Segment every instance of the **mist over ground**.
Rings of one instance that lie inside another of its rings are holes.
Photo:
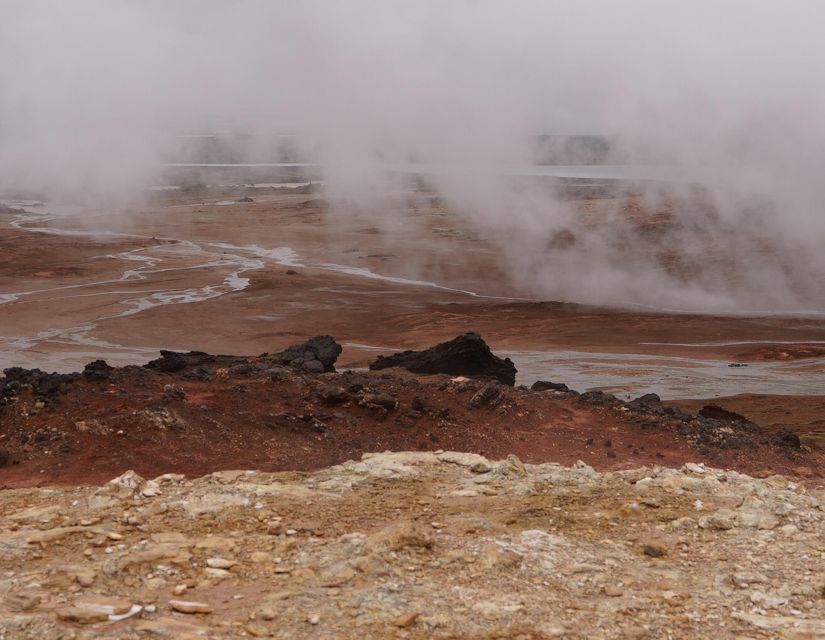
[[[427,181],[472,230],[496,241],[515,285],[538,298],[723,313],[825,312],[825,233],[823,163],[825,159],[825,45],[821,37],[825,6],[817,1],[728,0],[692,3],[662,0],[550,2],[435,1],[111,0],[0,0],[0,191],[50,193],[56,198],[105,198],[108,203],[130,202],[159,177],[159,165],[177,155],[183,136],[225,130],[253,133],[240,156],[259,157],[258,140],[288,133],[306,157],[319,164],[340,225],[357,216],[373,217],[385,232],[406,224],[407,205],[387,196],[399,179],[387,169],[415,162],[435,167]],[[534,182],[508,176],[533,163],[537,135],[606,135],[612,143],[604,162],[666,167],[682,181],[636,185],[639,202],[649,211],[667,210],[669,220],[646,235],[615,206],[596,224],[582,219],[577,205]]]

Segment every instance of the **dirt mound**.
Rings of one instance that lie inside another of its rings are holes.
[[[701,417],[662,403],[650,396],[626,404],[605,393],[555,390],[531,391],[481,379],[436,375],[420,377],[400,370],[375,372],[313,373],[284,366],[278,356],[237,357],[190,354],[163,355],[162,362],[180,356],[187,366],[172,373],[164,366],[112,368],[100,361],[89,364],[82,374],[52,375],[35,370],[12,369],[0,382],[0,449],[9,452],[0,479],[4,487],[48,483],[97,483],[131,468],[146,475],[176,472],[197,475],[228,468],[254,467],[266,470],[309,470],[355,458],[370,450],[466,450],[496,458],[515,454],[530,462],[582,460],[598,468],[614,469],[649,464],[677,465],[696,460],[758,474],[775,472],[812,477],[822,474],[822,450],[792,443],[792,436],[776,437],[749,422]]]
[[[512,361],[495,356],[486,343],[477,333],[469,332],[454,339],[422,351],[406,351],[386,357],[380,356],[370,366],[370,370],[380,370],[398,366],[414,373],[425,374],[445,374],[494,378],[512,387],[515,383],[516,369]]]
[[[309,474],[223,471],[195,480],[169,474],[148,480],[130,471],[99,487],[5,491],[0,529],[4,568],[3,597],[0,601],[0,637],[20,639],[67,638],[304,638],[509,638],[694,638],[707,636],[710,623],[716,638],[770,637],[813,638],[825,634],[822,569],[812,558],[825,532],[824,494],[778,477],[762,480],[691,463],[677,470],[645,467],[601,474],[585,463],[529,465],[513,456],[497,462],[478,455],[450,452],[367,454],[357,460]]]

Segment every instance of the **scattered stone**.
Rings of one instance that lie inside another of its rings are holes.
[[[662,412],[662,406],[661,399],[656,393],[647,393],[625,404],[630,410],[650,412]]]
[[[172,384],[167,384],[164,387],[163,399],[170,401],[182,401],[186,399],[186,394],[183,388],[178,385]]]
[[[363,458],[313,472],[275,473],[224,470],[192,480],[155,478],[163,490],[163,502],[134,493],[123,501],[93,487],[12,489],[4,494],[0,547],[0,637],[217,639],[227,637],[349,637],[354,633],[365,640],[389,637],[603,637],[679,637],[704,637],[710,621],[728,620],[716,635],[802,638],[822,636],[821,602],[825,585],[818,570],[825,495],[820,487],[798,485],[778,476],[762,479],[702,466],[673,469],[654,467],[601,474],[581,461],[570,468],[553,463],[524,465],[517,460],[491,462],[476,454],[445,451],[366,454]],[[736,525],[719,536],[705,519],[706,530],[696,530],[700,516],[728,520]],[[773,532],[755,531],[761,522],[775,521]],[[323,382],[306,378],[308,393]],[[133,491],[142,479],[122,483]]]
[[[212,613],[213,609],[209,604],[195,601],[174,600],[170,600],[169,604],[172,609],[179,612],[189,614],[207,614]]]
[[[231,560],[224,558],[216,557],[207,559],[207,564],[209,567],[221,569],[230,569],[238,564],[236,561]]]
[[[342,387],[329,386],[321,388],[318,393],[320,399],[324,404],[333,405],[342,404],[354,400],[354,396],[349,391]]]
[[[699,519],[698,524],[699,528],[720,531],[733,529],[734,525],[734,522],[731,516],[717,512],[717,513],[704,516]]]
[[[368,408],[378,408],[388,412],[396,410],[400,404],[397,398],[385,393],[369,393],[362,396],[359,404]]]
[[[623,404],[615,395],[598,390],[588,391],[579,395],[578,398],[579,403],[594,406],[619,406]]]
[[[561,392],[568,392],[569,388],[566,384],[547,381],[536,381],[531,386],[531,390],[535,392],[539,392],[551,390]]]
[[[56,614],[57,618],[62,621],[80,624],[92,624],[109,620],[109,614],[96,610],[74,607],[66,607],[57,609]]]
[[[101,612],[108,616],[110,615],[117,616],[129,613],[132,608],[132,602],[124,599],[104,597],[98,597],[80,600],[74,603],[74,607],[81,609]]]
[[[102,489],[106,492],[118,498],[125,499],[132,497],[139,492],[146,482],[143,478],[133,471],[129,470],[108,482]]]
[[[172,640],[201,640],[208,637],[208,630],[204,627],[192,624],[186,621],[177,618],[167,617],[162,617],[155,620],[142,620],[135,623],[135,630],[140,634]]]
[[[393,623],[396,627],[403,628],[407,628],[411,627],[415,623],[418,618],[420,614],[416,613],[407,613],[396,617],[393,621]]]
[[[489,407],[494,408],[500,405],[504,399],[504,392],[501,384],[497,382],[490,382],[483,387],[470,399],[469,406],[472,408]]]

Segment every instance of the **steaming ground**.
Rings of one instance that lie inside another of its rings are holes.
[[[524,0],[511,7],[487,0],[384,2],[369,0],[286,2],[282,1],[94,0],[25,2],[5,0],[0,17],[0,189],[36,191],[65,198],[104,199],[119,206],[170,169],[182,173],[197,166],[227,173],[256,173],[277,165],[286,173],[315,172],[339,210],[344,227],[353,222],[352,209],[363,215],[363,225],[409,232],[409,217],[385,198],[402,173],[422,172],[463,221],[461,231],[496,240],[497,264],[528,297],[641,309],[734,314],[825,312],[823,185],[825,85],[821,32],[825,5],[815,0],[798,0],[790,9],[762,0],[697,3],[627,0],[620,3]],[[648,207],[661,209],[660,181],[681,183],[681,195],[667,218],[642,232],[619,222],[627,211],[603,201],[587,216],[560,193],[551,194],[524,179],[581,176],[585,169],[592,179],[646,180],[640,192]],[[589,141],[568,149],[569,140]]]
[[[268,352],[316,333],[330,333],[346,345],[343,366],[364,367],[376,354],[426,346],[469,329],[477,330],[518,364],[520,384],[542,379],[561,380],[577,390],[602,388],[626,396],[654,392],[668,398],[705,398],[740,394],[819,395],[825,388],[825,320],[820,316],[721,317],[628,311],[538,301],[535,290],[515,280],[496,239],[485,238],[441,200],[421,191],[405,195],[403,223],[381,228],[374,215],[350,214],[343,225],[339,210],[321,196],[269,187],[245,190],[163,191],[153,203],[114,217],[110,209],[76,208],[30,201],[6,202],[17,210],[1,214],[3,253],[0,283],[0,364],[71,371],[98,357],[117,364],[142,363],[161,348],[249,354]],[[640,234],[651,249],[664,239],[663,260],[691,275],[690,265],[657,229],[669,223],[662,211],[651,214],[637,198],[613,199],[609,207],[621,207],[623,228]],[[604,199],[576,201],[586,223],[600,232],[617,224],[603,215]],[[571,241],[569,235],[556,239],[557,246]],[[238,202],[247,191],[254,202]]]

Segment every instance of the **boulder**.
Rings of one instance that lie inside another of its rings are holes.
[[[394,367],[401,367],[414,373],[427,374],[446,374],[458,376],[473,376],[493,378],[513,387],[517,370],[512,361],[495,356],[479,334],[471,332],[422,351],[406,351],[386,357],[380,355],[370,366],[370,370],[379,370]]]
[[[113,369],[105,360],[99,359],[86,364],[83,371],[83,377],[90,381],[103,381],[110,380]]]
[[[325,335],[323,336],[316,336],[304,343],[293,345],[273,356],[275,360],[294,369],[299,369],[310,373],[335,372],[334,364],[343,349],[331,336]]]
[[[537,392],[548,391],[548,390],[564,392],[569,391],[569,387],[565,384],[556,382],[540,380],[533,383],[530,387],[532,391]]]

